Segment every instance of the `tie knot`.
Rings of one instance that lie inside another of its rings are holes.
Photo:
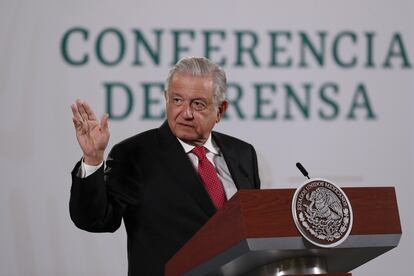
[[[194,153],[200,161],[201,160],[203,159],[206,158],[206,151],[204,146],[196,146],[192,149],[192,153]]]

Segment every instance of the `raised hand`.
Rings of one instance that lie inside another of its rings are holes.
[[[89,165],[98,165],[104,160],[104,152],[108,144],[110,135],[108,125],[108,117],[105,113],[102,117],[99,123],[94,113],[87,102],[77,99],[74,104],[71,105],[73,116],[73,123],[76,130],[76,136],[79,144],[83,152],[84,158],[84,162]]]

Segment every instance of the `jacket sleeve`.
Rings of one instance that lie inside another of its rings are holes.
[[[128,151],[121,149],[121,146],[116,145],[111,151],[106,161],[106,169],[103,164],[96,172],[85,178],[78,177],[77,174],[80,164],[80,160],[76,165],[72,172],[72,184],[69,205],[70,216],[72,220],[78,228],[92,232],[114,232],[119,228],[123,216],[126,210],[131,206],[135,207],[139,205],[139,170],[137,165],[130,159]]]

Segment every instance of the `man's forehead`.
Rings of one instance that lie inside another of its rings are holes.
[[[208,98],[213,95],[213,84],[211,76],[195,76],[187,74],[175,74],[171,80],[170,84],[168,88],[168,95],[178,95],[182,96],[189,95],[202,95]]]

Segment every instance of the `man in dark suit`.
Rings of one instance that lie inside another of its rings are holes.
[[[129,275],[164,275],[164,265],[226,201],[239,189],[251,189],[260,187],[256,154],[254,148],[249,144],[233,137],[212,131],[215,124],[219,122],[227,108],[228,104],[225,98],[226,80],[224,71],[206,58],[183,58],[172,68],[167,79],[165,93],[167,120],[161,127],[144,132],[127,139],[114,146],[104,164],[104,152],[109,141],[108,118],[104,115],[99,122],[88,104],[79,100],[72,105],[73,119],[77,138],[83,153],[83,159],[77,164],[72,172],[72,183],[70,203],[70,215],[77,227],[92,232],[112,232],[118,229],[123,218],[128,238],[128,253]]]

